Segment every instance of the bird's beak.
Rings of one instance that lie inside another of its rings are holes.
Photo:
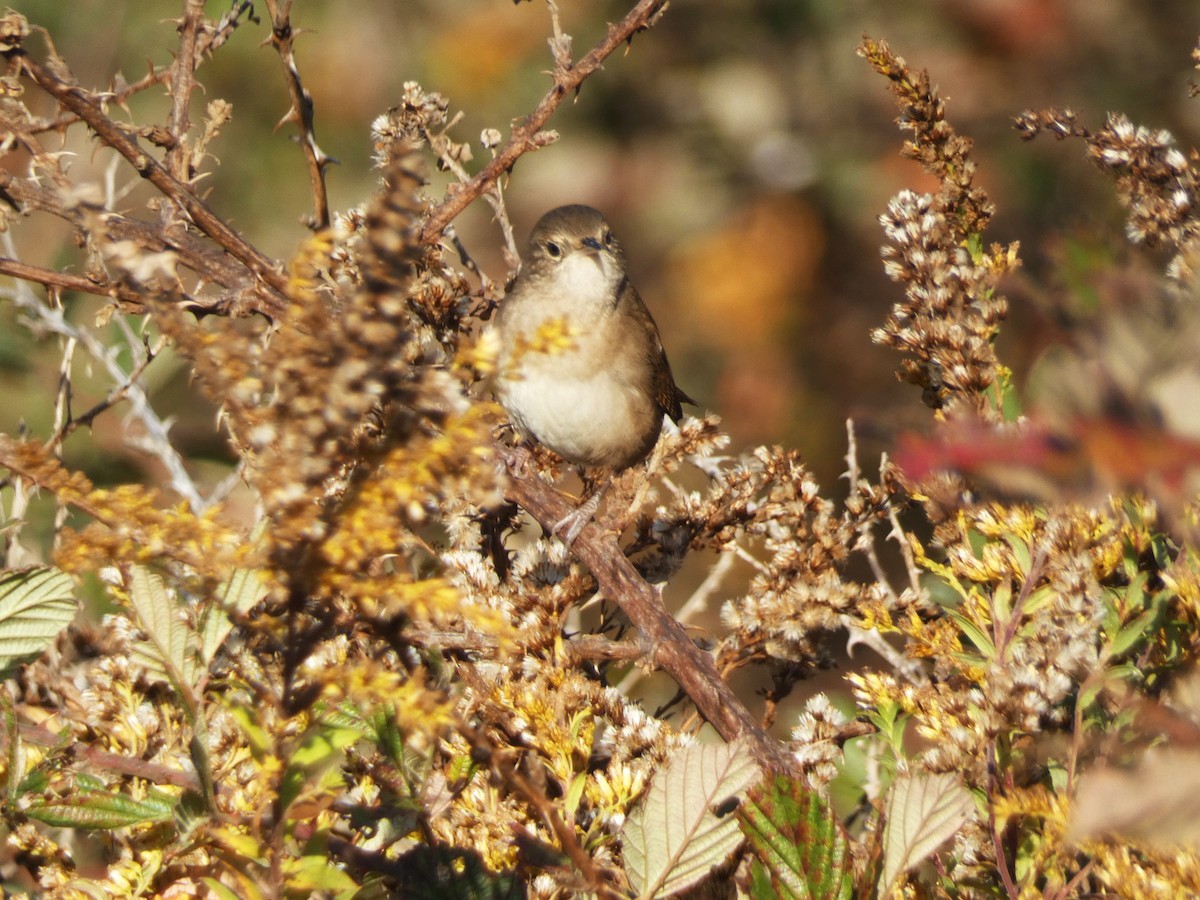
[[[586,237],[581,240],[580,247],[583,249],[590,252],[594,255],[602,253],[604,249],[599,241],[593,237]]]

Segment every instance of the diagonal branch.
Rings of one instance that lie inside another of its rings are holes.
[[[244,16],[257,23],[252,0],[238,0],[211,28],[201,29],[197,36],[194,47],[196,61],[193,68],[197,68],[220,47],[224,45],[240,25]],[[123,105],[132,97],[152,87],[170,80],[174,69],[174,62],[171,66],[155,67],[151,65],[147,74],[135,82],[122,84],[103,93],[104,100],[108,103]],[[31,120],[30,134],[60,131],[80,121],[81,117],[73,113],[65,113],[51,118]]]
[[[551,143],[554,137],[540,130],[566,97],[578,91],[585,79],[601,67],[604,60],[622,44],[631,41],[635,33],[653,27],[666,9],[669,0],[640,0],[621,21],[609,26],[606,36],[575,64],[555,65],[554,84],[535,109],[514,127],[509,141],[501,147],[491,161],[466,183],[455,186],[444,200],[431,211],[422,230],[421,239],[423,243],[432,243],[438,240],[450,222],[512,167],[521,155]]]
[[[276,264],[248,242],[210,209],[192,190],[172,176],[163,165],[142,149],[139,144],[107,115],[96,95],[62,79],[18,48],[5,55],[17,57],[25,73],[40,87],[56,99],[64,107],[80,116],[102,141],[122,155],[139,174],[180,207],[200,230],[250,270],[265,284],[279,293],[287,294],[287,279]]]
[[[103,212],[100,223],[104,237],[112,241],[133,240],[150,252],[171,251],[177,255],[179,262],[206,281],[218,284],[230,290],[230,295],[219,298],[196,298],[185,307],[194,311],[230,315],[243,315],[256,312],[273,319],[281,315],[286,306],[284,297],[255,283],[252,273],[226,253],[192,232],[176,230],[168,238],[159,226],[110,212]],[[0,199],[23,214],[35,210],[46,211],[89,233],[99,230],[95,222],[89,222],[81,205],[69,205],[57,191],[35,184],[30,180],[17,178],[7,171],[0,170]],[[80,285],[61,283],[61,287],[111,295],[107,289],[89,290]],[[123,295],[116,298],[145,305],[145,297]],[[49,284],[55,283],[32,272],[29,280]],[[16,277],[26,277],[14,271],[7,271]]]
[[[796,765],[784,745],[767,734],[721,677],[710,655],[695,645],[682,626],[663,607],[659,591],[645,581],[619,547],[616,539],[589,521],[572,545],[572,552],[590,569],[605,597],[616,603],[640,632],[647,649],[648,662],[668,673],[688,696],[700,712],[728,742],[745,735],[757,760],[766,768],[780,772],[792,772]],[[574,510],[565,498],[537,476],[512,477],[507,494],[548,530]],[[497,448],[504,459],[512,452]]]

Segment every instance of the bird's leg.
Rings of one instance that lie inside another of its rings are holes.
[[[510,475],[516,477],[522,477],[526,475],[532,470],[533,462],[533,451],[527,443],[521,442],[514,446],[505,459],[507,469]]]
[[[587,523],[594,517],[611,482],[611,479],[604,481],[582,505],[559,521],[552,529],[552,533],[560,538],[569,548]]]

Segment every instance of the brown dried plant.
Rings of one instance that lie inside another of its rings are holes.
[[[767,897],[798,880],[823,897],[937,891],[949,896],[1103,893],[1131,884],[1198,888],[1196,854],[1123,846],[1071,825],[1074,793],[1098,763],[1134,760],[1155,738],[1132,715],[1185,718],[1195,711],[1165,694],[1197,654],[1200,564],[1184,527],[1164,535],[1152,493],[1137,481],[1102,495],[986,496],[980,472],[947,451],[923,471],[882,461],[877,480],[863,476],[851,427],[845,502],[827,500],[796,452],[776,446],[729,458],[716,416],[690,419],[663,436],[649,462],[617,477],[604,510],[568,550],[549,534],[572,502],[552,485],[563,467],[545,451],[522,469],[486,392],[495,354],[481,328],[505,282],[480,271],[452,229],[456,216],[480,197],[491,205],[509,266],[519,264],[500,184],[518,159],[558,139],[544,128],[558,106],[667,9],[663,0],[640,0],[578,59],[550,1],[551,88],[506,139],[484,132],[491,158],[473,173],[447,99],[413,82],[373,126],[381,186],[355,209],[330,210],[315,108],[301,76],[290,0],[264,4],[312,194],[309,231],[288,263],[272,260],[220,215],[221,197],[201,191],[232,106],[206,94],[205,122],[191,121],[203,66],[219,65],[221,47],[260,24],[246,1],[211,21],[201,0],[183,0],[173,63],[103,91],[81,85],[46,33],[13,11],[0,17],[0,145],[22,164],[0,170],[6,298],[32,334],[62,341],[58,402],[49,431],[0,436],[6,570],[0,578],[0,635],[14,616],[12,588],[70,573],[94,598],[72,623],[56,619],[42,654],[0,656],[12,677],[0,694],[4,888],[50,896],[443,896],[624,896],[695,887]],[[982,244],[993,207],[930,79],[869,38],[859,50],[890,82],[910,137],[903,150],[940,180],[936,195],[900,194],[884,216],[886,270],[906,292],[874,339],[905,354],[901,374],[972,441],[1028,440],[1032,426],[1014,421],[1015,390],[993,347],[1007,307],[997,289],[1018,248]],[[1141,235],[1189,255],[1191,170],[1162,139],[1113,123],[1101,136],[1078,132],[1119,175]],[[216,488],[197,481],[143,385],[169,348],[214,406],[237,465]],[[63,442],[125,408],[124,441],[153,459],[165,483],[100,487],[63,463]],[[645,850],[656,797],[676,764],[691,776],[670,802],[722,834],[724,850],[685,877]],[[770,732],[797,681],[861,644],[874,652],[849,673],[850,702],[809,696],[784,741]],[[54,150],[85,129],[118,170],[151,186],[152,199],[131,210]],[[21,221],[37,216],[64,222],[76,240],[73,259],[54,269],[21,260]],[[103,400],[81,414],[71,406],[75,353],[83,353],[112,380]],[[716,561],[675,616],[664,607],[662,586],[703,553]],[[112,109],[160,85],[170,98],[163,123],[127,124]],[[661,671],[678,687],[675,699],[651,714],[630,687],[644,671]],[[711,760],[696,738],[707,722],[746,781],[709,783]],[[51,569],[32,547],[37,492],[53,498]],[[746,701],[726,678],[751,665],[768,678],[765,701]],[[722,633],[704,637],[688,625],[691,615],[720,596]],[[94,326],[63,315],[65,292],[99,297]],[[424,173],[434,165],[458,179],[444,197],[431,197]],[[831,783],[850,799],[848,826],[826,812]],[[76,614],[72,596],[43,604],[46,615]],[[34,116],[26,93],[54,102],[53,116]],[[908,807],[939,812],[907,822]]]

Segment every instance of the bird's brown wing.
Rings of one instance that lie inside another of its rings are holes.
[[[675,383],[656,323],[635,289],[631,284],[626,283],[625,287],[630,315],[641,321],[645,327],[643,333],[647,336],[646,353],[653,372],[652,392],[656,405],[677,424],[683,416],[682,404],[699,405]]]

